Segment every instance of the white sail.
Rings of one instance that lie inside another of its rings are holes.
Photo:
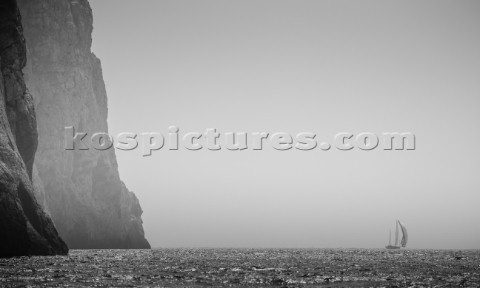
[[[395,241],[394,245],[391,245],[392,238],[391,233],[391,229],[390,231],[389,240],[389,244],[384,248],[391,249],[399,249],[402,247],[406,247],[408,239],[408,236],[406,227],[398,220],[396,220],[395,235]],[[401,239],[399,239],[399,233],[402,232]]]
[[[399,223],[402,233],[403,236],[401,240],[401,245],[402,247],[406,247],[406,246],[408,239],[408,235],[406,227],[399,221],[397,222]]]

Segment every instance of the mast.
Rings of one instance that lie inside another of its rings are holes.
[[[391,246],[391,228],[389,231],[389,246]]]

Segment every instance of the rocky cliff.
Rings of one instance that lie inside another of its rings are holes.
[[[68,253],[68,248],[60,238],[50,218],[36,201],[34,188],[32,184],[32,171],[37,143],[37,125],[33,100],[31,96],[26,89],[22,71],[26,63],[26,50],[20,14],[15,0],[1,0],[0,6],[0,147],[0,257],[6,257],[24,255],[41,255],[64,254]]]
[[[26,39],[28,63],[24,70],[26,84],[34,99],[37,116],[39,140],[37,152],[32,173],[37,191],[37,198],[49,212],[61,236],[71,248],[151,248],[144,236],[141,217],[142,211],[136,196],[128,190],[120,179],[114,150],[98,151],[93,149],[69,151],[65,149],[65,127],[72,126],[79,132],[86,132],[91,135],[97,132],[108,132],[107,119],[107,98],[100,61],[91,51],[92,12],[87,0],[17,0],[23,20],[24,34]]]

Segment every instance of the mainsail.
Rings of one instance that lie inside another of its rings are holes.
[[[397,220],[402,232],[403,238],[402,236],[401,245],[402,247],[406,247],[406,246],[408,239],[408,235],[406,227],[399,221]]]

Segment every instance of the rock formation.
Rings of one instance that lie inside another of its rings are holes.
[[[39,201],[50,214],[60,235],[71,248],[151,248],[144,236],[141,217],[142,211],[136,196],[128,190],[120,179],[114,150],[97,151],[93,149],[69,151],[65,149],[65,127],[72,126],[79,132],[86,132],[90,135],[99,132],[108,132],[107,119],[107,98],[100,61],[91,51],[92,12],[87,0],[17,0],[23,20],[24,34],[26,39],[28,64],[24,70],[26,84],[34,99],[38,125],[39,138],[35,164],[31,172],[37,189],[37,197]],[[27,162],[31,164],[30,156],[26,156]]]
[[[51,220],[36,200],[32,183],[32,171],[37,143],[37,130],[34,105],[32,97],[26,89],[22,71],[26,63],[26,50],[20,14],[15,0],[1,0],[0,6],[0,151],[0,257],[7,257],[25,255],[43,255],[64,254],[68,253],[68,248],[60,238]]]

